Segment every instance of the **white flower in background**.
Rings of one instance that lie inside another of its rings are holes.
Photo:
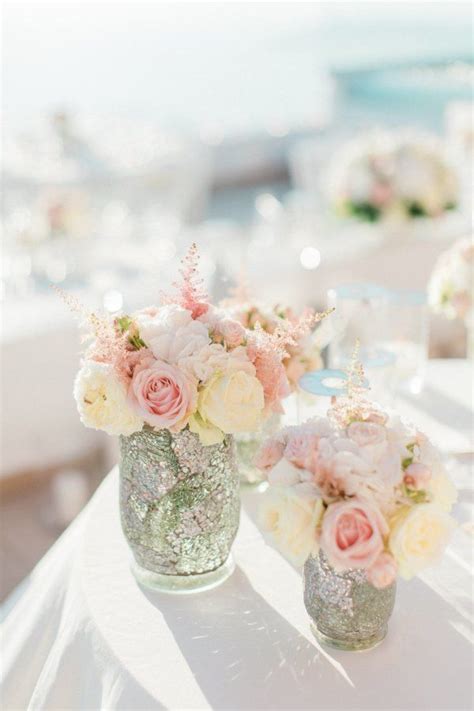
[[[444,314],[449,318],[461,318],[467,323],[474,323],[474,241],[472,237],[468,237],[459,240],[449,249],[440,255],[433,270],[428,287],[428,299],[431,306],[434,310]]]
[[[386,217],[411,219],[420,216],[435,217],[454,207],[458,200],[459,186],[457,176],[446,157],[441,143],[433,136],[402,131],[393,133],[385,132],[368,133],[349,142],[336,153],[330,166],[328,182],[329,199],[338,211],[368,221],[375,221]]]
[[[151,309],[134,315],[134,320],[139,330],[140,336],[152,352],[156,359],[175,365],[179,360],[191,356],[210,343],[209,333],[205,324],[192,319],[191,312],[176,305],[169,305],[161,308],[155,314]]]
[[[127,436],[142,429],[143,421],[129,406],[127,399],[127,390],[125,386],[117,377],[111,365],[87,360],[78,373],[74,385],[74,396],[76,400],[81,420],[85,426],[104,431],[111,435],[123,435]]]
[[[294,487],[271,486],[266,493],[262,501],[259,512],[259,519],[262,529],[267,532],[279,551],[294,565],[300,567],[315,550],[317,545],[317,528],[323,512],[323,504],[315,487],[310,484],[300,484]]]
[[[415,575],[424,568],[437,561],[441,556],[447,544],[456,525],[454,520],[439,505],[427,503],[411,507],[399,514],[391,528],[389,539],[389,548],[399,566],[399,572],[402,577],[408,579]]]
[[[429,215],[441,214],[448,206],[456,203],[458,196],[458,185],[456,177],[443,154],[443,150],[439,142],[430,137],[421,136],[414,138],[408,137],[400,141],[395,153],[394,186],[396,194],[403,200],[419,205]]]

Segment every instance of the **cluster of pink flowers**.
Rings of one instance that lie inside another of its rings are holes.
[[[439,454],[424,435],[401,420],[361,401],[359,412],[356,403],[336,405],[326,418],[317,418],[299,426],[285,428],[265,443],[258,454],[256,464],[265,473],[270,485],[267,499],[262,500],[261,523],[283,553],[298,566],[309,556],[321,548],[335,570],[363,568],[373,586],[383,587],[392,583],[398,573],[408,578],[440,555],[454,525],[448,514],[456,498],[455,489],[447,477]]]
[[[251,299],[245,292],[240,295],[238,290],[236,296],[223,303],[235,319],[246,329],[252,331],[259,329],[270,335],[278,335],[284,344],[283,362],[289,387],[284,397],[294,391],[301,376],[308,372],[319,370],[322,366],[321,350],[326,344],[314,330],[315,325],[325,317],[326,313],[316,313],[307,307],[299,317],[290,307],[279,305],[272,307],[264,306]]]
[[[176,296],[163,296],[163,306],[148,308],[110,320],[89,315],[88,320],[94,337],[75,382],[75,397],[84,424],[115,434],[129,435],[147,425],[155,429],[166,429],[175,432],[187,427],[199,435],[203,444],[220,443],[226,434],[256,431],[270,414],[281,409],[280,401],[290,390],[282,360],[285,352],[278,337],[247,329],[224,308],[214,307],[209,301],[197,276],[197,251],[194,244],[184,262],[181,283],[177,284]]]
[[[336,152],[330,165],[327,182],[330,199],[337,211],[343,215],[366,221],[373,222],[387,218],[398,221],[427,217],[437,217],[456,207],[459,197],[458,178],[441,144],[434,136],[426,134],[414,134],[406,131],[386,132],[377,131],[359,136],[345,144]]]

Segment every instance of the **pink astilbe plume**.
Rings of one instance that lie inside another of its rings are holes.
[[[335,309],[329,309],[323,312],[315,312],[309,308],[304,310],[300,317],[286,322],[284,326],[280,326],[271,334],[277,345],[285,350],[298,345],[299,340],[311,332],[317,324],[329,315]]]
[[[307,310],[294,322],[285,324],[285,327],[278,328],[272,333],[265,332],[257,321],[253,331],[249,332],[248,339],[248,350],[249,356],[255,367],[257,376],[263,386],[266,408],[271,411],[282,412],[282,406],[280,401],[291,393],[291,387],[283,363],[284,359],[289,357],[289,348],[296,346],[299,340],[310,332],[314,326],[331,312],[316,313]]]
[[[338,425],[343,428],[347,427],[352,421],[369,421],[384,424],[388,417],[371,401],[364,396],[366,391],[364,370],[359,358],[359,342],[357,341],[353,351],[351,359],[347,371],[346,395],[336,398],[332,408],[328,412],[329,418]]]
[[[127,379],[136,363],[142,356],[142,351],[136,351],[129,342],[127,332],[122,333],[108,316],[91,312],[75,297],[56,286],[52,286],[56,292],[74,314],[79,318],[81,327],[87,329],[82,341],[92,341],[86,351],[85,357],[94,361],[112,365],[120,378]]]
[[[208,296],[204,288],[204,281],[200,278],[198,267],[200,258],[198,252],[197,245],[193,242],[182,262],[182,267],[179,271],[182,279],[172,284],[178,293],[174,296],[164,294],[160,295],[164,304],[176,304],[188,310],[192,313],[192,318],[196,319],[206,313],[209,307]]]
[[[266,332],[261,327],[258,322],[254,331],[250,332],[248,339],[248,354],[256,369],[256,374],[263,387],[266,407],[269,411],[279,412],[283,411],[280,400],[290,394],[291,390],[282,361],[286,354],[286,350],[280,338]]]

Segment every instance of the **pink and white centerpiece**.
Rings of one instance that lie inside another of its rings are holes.
[[[347,143],[335,154],[330,167],[328,182],[329,200],[339,214],[369,222],[391,219],[399,222],[424,217],[432,218],[438,217],[455,208],[459,200],[458,178],[450,163],[440,142],[433,136],[400,131],[368,133]]]
[[[442,314],[449,319],[459,319],[464,322],[467,335],[466,339],[467,343],[466,351],[467,357],[474,361],[474,237],[470,236],[458,240],[438,257],[428,284],[428,301],[434,312]]]
[[[197,275],[197,251],[194,244],[184,262],[181,283],[176,285],[176,295],[162,297],[162,304],[110,319],[91,315],[87,316],[92,339],[75,382],[74,393],[82,422],[89,427],[102,430],[112,435],[130,435],[146,426],[156,430],[166,429],[176,433],[186,428],[198,434],[203,446],[223,442],[225,435],[258,430],[270,413],[281,410],[281,399],[288,393],[289,385],[283,362],[287,345],[294,338],[289,333],[266,334],[262,329],[252,330],[246,328],[223,308],[214,307],[203,292]]]
[[[456,490],[447,475],[440,454],[424,434],[395,415],[383,411],[367,400],[347,398],[338,399],[326,418],[315,418],[299,426],[286,428],[264,443],[256,462],[265,473],[270,486],[262,503],[260,520],[263,528],[285,556],[298,567],[321,548],[335,570],[363,569],[374,587],[382,588],[393,582],[397,574],[409,579],[441,556],[455,524],[449,513],[456,498]]]
[[[290,335],[286,333],[267,334],[262,329],[248,330],[224,309],[213,306],[203,291],[197,272],[198,254],[194,244],[185,259],[174,295],[162,295],[161,304],[111,318],[85,314],[92,339],[73,387],[82,422],[87,426],[120,436],[120,508],[122,528],[134,555],[133,572],[142,585],[169,592],[187,592],[209,588],[223,581],[234,570],[230,550],[238,528],[240,504],[238,472],[233,438],[241,433],[258,431],[270,416],[281,409],[280,401],[288,389],[287,376],[282,362]],[[70,305],[81,312],[81,308],[66,296]]]
[[[470,236],[457,240],[454,245],[445,251],[438,257],[429,281],[428,290],[428,297],[429,303],[433,310],[444,315],[450,319],[458,318],[464,322],[469,333],[471,347],[473,338],[474,324],[474,237]]]
[[[367,649],[380,643],[386,635],[388,621],[394,607],[397,575],[409,579],[440,558],[456,524],[450,512],[456,498],[456,490],[447,476],[440,455],[424,434],[395,415],[383,411],[361,396],[361,387],[350,380],[346,396],[337,399],[325,418],[315,418],[299,426],[285,428],[267,441],[258,454],[257,463],[264,472],[270,485],[262,501],[259,518],[262,529],[281,552],[296,566],[304,566],[304,600],[314,633],[320,642],[347,650]]]

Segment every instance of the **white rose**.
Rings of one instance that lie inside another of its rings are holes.
[[[205,423],[209,423],[226,433],[252,432],[257,430],[261,424],[264,410],[264,395],[262,386],[258,379],[242,371],[224,374],[217,373],[199,394],[198,411]]]
[[[140,336],[152,352],[156,359],[175,365],[179,360],[192,356],[211,342],[206,324],[192,319],[191,312],[176,305],[169,305],[161,308],[151,314],[146,311],[135,315],[134,319],[139,330]]]
[[[227,318],[228,314],[224,309],[211,305],[209,307],[205,313],[198,318],[199,321],[206,324],[209,330],[214,330],[217,326],[219,322],[223,319]]]
[[[85,426],[104,431],[111,435],[123,435],[127,436],[142,429],[143,421],[128,405],[126,387],[117,377],[111,365],[87,360],[76,376],[74,387],[74,396],[76,400],[81,420]]]
[[[408,579],[426,567],[439,559],[448,543],[456,523],[439,505],[429,503],[416,505],[399,514],[392,525],[389,540],[389,547],[399,566],[399,571],[401,576]]]
[[[317,534],[317,527],[323,512],[323,504],[314,486],[301,484],[298,489],[287,487],[270,486],[262,499],[259,514],[259,519],[262,529],[267,532],[278,549],[294,566],[302,566],[316,548]],[[306,486],[305,490],[300,488]]]
[[[250,361],[248,357],[246,348],[242,346],[236,348],[229,352],[220,344],[208,344],[193,355],[180,359],[179,363],[179,367],[186,371],[201,382],[206,383],[218,372],[223,373],[228,373],[242,371],[251,376],[255,376],[255,367]]]
[[[153,338],[167,332],[173,332],[177,329],[188,324],[192,321],[192,317],[191,312],[177,305],[172,304],[159,307],[153,307],[142,310],[133,314],[133,320],[138,326],[141,338],[148,344]]]
[[[192,356],[210,343],[209,335],[205,325],[196,321],[193,321],[187,325],[181,327],[174,331],[165,332],[150,339],[146,342],[156,359],[160,360],[173,364],[178,363],[181,359]]]
[[[443,510],[449,513],[457,499],[458,496],[456,488],[448,476],[444,473],[441,473],[430,480],[428,488],[433,503],[439,506]]]

